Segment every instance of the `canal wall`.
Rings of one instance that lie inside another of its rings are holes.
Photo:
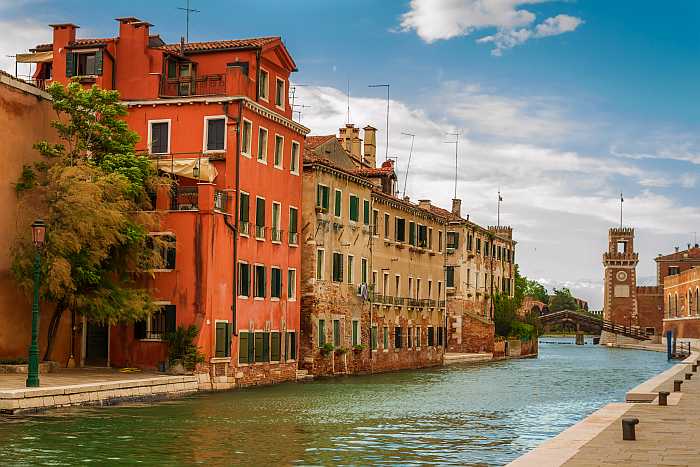
[[[523,358],[536,357],[538,354],[538,339],[533,339],[528,341],[516,339],[502,339],[504,340],[499,340],[494,343],[493,359],[495,360],[509,358]]]

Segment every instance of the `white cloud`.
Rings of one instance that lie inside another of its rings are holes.
[[[504,199],[501,209],[501,220],[513,226],[518,245],[518,260],[525,275],[546,279],[553,284],[567,284],[594,308],[602,307],[602,254],[607,245],[607,229],[619,224],[619,183],[638,185],[659,178],[659,174],[643,169],[637,162],[608,155],[588,155],[544,143],[548,121],[559,122],[553,127],[561,138],[583,125],[568,120],[556,110],[541,111],[539,107],[546,99],[536,98],[534,104],[527,99],[501,96],[473,85],[453,83],[439,91],[438,106],[455,109],[433,116],[432,110],[410,106],[400,101],[391,100],[390,156],[398,158],[397,168],[402,190],[410,139],[401,135],[402,130],[417,134],[406,194],[413,199],[432,199],[435,204],[448,208],[453,192],[454,162],[454,146],[445,144],[447,131],[474,126],[478,129],[464,135],[460,143],[459,166],[459,196],[464,200],[462,209],[481,225],[495,224],[496,220],[496,194],[500,186]],[[700,222],[700,208],[682,205],[677,199],[655,193],[653,186],[636,193],[625,193],[624,214],[625,224],[636,226],[640,256],[640,275],[654,275],[653,257],[660,252],[668,252],[675,244],[684,244],[683,232],[692,232]],[[347,98],[343,91],[328,87],[304,87],[297,90],[298,101],[311,106],[305,111],[302,123],[312,128],[314,134],[334,134],[346,122]],[[383,160],[386,101],[380,98],[353,97],[350,102],[353,119],[357,125],[371,124],[379,129],[377,152]],[[529,128],[519,134],[515,129],[518,123]],[[479,113],[489,122],[477,122]]]
[[[3,38],[0,42],[0,69],[5,71],[14,75],[15,69],[15,61],[14,57],[8,57],[9,55],[13,56],[18,53],[26,53],[28,49],[40,43],[51,42],[52,38],[52,33],[50,28],[45,24],[41,24],[31,19],[14,19],[10,21],[0,20],[0,28]],[[30,66],[26,64],[19,64],[19,71],[20,76],[29,74]]]
[[[402,15],[400,25],[402,31],[415,31],[420,38],[427,43],[469,35],[479,30],[496,27],[496,33],[478,39],[477,43],[493,43],[495,47],[492,51],[493,55],[500,56],[504,50],[517,46],[533,38],[542,38],[557,35],[576,30],[583,22],[580,18],[562,14],[548,18],[532,27],[537,15],[521,7],[531,4],[542,3],[552,0],[411,0],[409,11]]]

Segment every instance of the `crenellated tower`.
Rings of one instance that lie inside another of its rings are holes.
[[[608,251],[603,254],[603,262],[605,271],[604,288],[604,306],[603,315],[604,319],[620,325],[629,326],[639,326],[636,279],[636,267],[638,263],[638,253],[634,252],[634,228],[621,227],[609,229],[609,238]]]

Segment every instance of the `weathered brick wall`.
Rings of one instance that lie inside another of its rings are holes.
[[[661,335],[663,327],[663,288],[661,287],[651,286],[653,287],[637,287],[637,297],[638,317],[637,324],[643,331],[647,328],[654,328],[654,335]]]
[[[276,364],[268,363],[254,364],[233,368],[235,381],[238,387],[243,387],[273,384],[288,381],[294,381],[296,378],[297,362],[294,362]]]
[[[663,320],[663,335],[665,335],[667,331],[673,331],[675,337],[681,339],[700,339],[700,317],[695,318],[672,318]]]
[[[448,335],[448,352],[469,353],[485,352],[489,353],[494,351],[494,342],[495,328],[493,323],[479,315],[486,304],[482,301],[475,301],[453,298],[448,301],[448,314],[449,318]]]

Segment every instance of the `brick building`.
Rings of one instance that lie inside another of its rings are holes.
[[[609,229],[608,250],[603,256],[603,262],[605,269],[603,319],[608,320],[620,325],[637,328],[659,341],[666,325],[664,321],[664,306],[666,317],[676,318],[674,314],[669,315],[669,310],[676,310],[675,301],[670,305],[664,301],[666,280],[671,276],[676,276],[695,267],[700,266],[700,248],[689,246],[687,250],[681,252],[677,247],[674,253],[667,255],[658,255],[655,259],[657,266],[657,284],[650,286],[637,286],[636,266],[639,260],[638,253],[634,252],[634,229],[624,227]],[[615,337],[604,332],[601,342],[615,341]],[[669,284],[675,284],[673,279]],[[675,289],[672,295],[675,298]]]
[[[40,85],[77,79],[83,84],[118,90],[129,111],[127,124],[142,137],[136,149],[149,153],[158,169],[174,178],[174,189],[157,193],[154,207],[163,213],[160,231],[151,234],[169,236],[176,246],[167,253],[166,268],[156,272],[148,285],[163,309],[144,322],[108,327],[86,322],[82,336],[83,364],[154,367],[166,360],[167,350],[162,335],[180,325],[196,324],[200,330],[197,343],[207,359],[200,370],[217,377],[218,388],[294,379],[297,366],[299,317],[297,294],[301,256],[298,234],[301,200],[301,156],[307,129],[293,120],[288,98],[289,76],[297,67],[279,37],[168,44],[149,31],[152,25],[134,18],[118,18],[118,37],[77,39],[75,24],[53,25],[53,43],[35,46],[37,68],[34,77]]]
[[[302,367],[317,375],[374,372],[442,364],[445,320],[444,243],[447,222],[445,218],[395,195],[396,177],[391,160],[376,168],[376,129],[364,127],[364,152],[358,128],[348,125],[340,130],[340,135],[316,136],[307,138],[304,162],[302,217],[302,275],[301,339]]]
[[[664,336],[668,330],[673,332],[674,337],[686,339],[700,339],[700,248],[696,245],[684,251],[678,251],[670,255],[657,257],[657,269],[659,277],[663,277],[664,316],[663,323]]]

